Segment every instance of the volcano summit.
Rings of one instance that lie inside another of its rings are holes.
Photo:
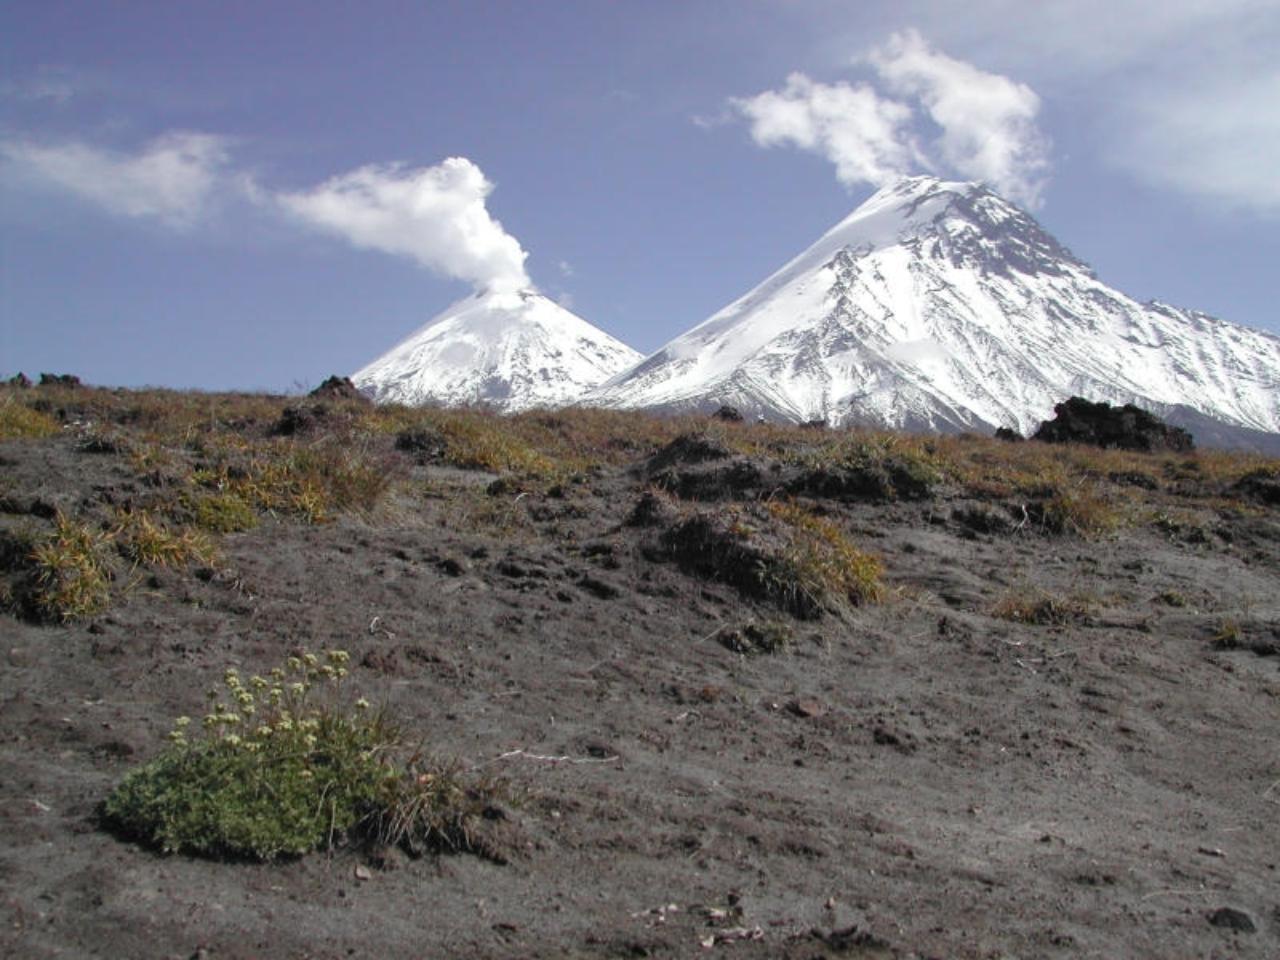
[[[1025,212],[980,184],[911,176],[882,189],[810,247],[754,289],[590,394],[587,401],[605,406],[670,410],[712,410],[723,404],[772,419],[952,432],[1012,427],[1027,433],[1068,395],[1141,406],[1220,443],[1270,446],[1280,431],[1280,337],[1158,302],[1141,303],[1108,286]]]
[[[480,292],[456,303],[385,354],[352,375],[356,386],[379,402],[453,405],[486,404],[508,413],[539,406],[560,407],[578,401],[586,391],[640,359],[640,354],[538,292],[529,290]]]

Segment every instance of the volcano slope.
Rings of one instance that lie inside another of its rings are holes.
[[[510,416],[252,396],[133,392],[47,386],[0,396],[1,729],[0,954],[28,957],[880,957],[1275,956],[1280,948],[1280,497],[1280,461],[1208,452],[1148,455],[967,437],[931,438],[577,411]],[[128,772],[164,752],[174,717],[198,714],[227,667],[262,673],[301,648],[349,651],[352,687],[399,719],[420,750],[502,785],[485,817],[503,828],[488,856],[408,853],[336,833],[326,850],[263,864],[162,854],[102,828],[98,807]],[[141,529],[160,529],[186,547],[141,551]]]

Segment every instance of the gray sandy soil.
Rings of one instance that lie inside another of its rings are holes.
[[[105,614],[62,626],[0,614],[0,954],[17,957],[293,958],[490,957],[1247,957],[1280,957],[1280,511],[1178,501],[1196,528],[1143,525],[1091,540],[1009,522],[976,532],[967,495],[943,487],[919,502],[830,501],[819,505],[885,566],[886,600],[800,620],[713,577],[694,575],[653,547],[662,531],[624,523],[648,482],[635,468],[606,468],[566,490],[486,491],[493,475],[405,461],[406,481],[375,516],[344,515],[319,527],[268,518],[254,531],[224,536],[219,570],[144,570]],[[227,665],[264,672],[299,645],[349,650],[355,688],[399,714],[431,751],[508,781],[512,854],[505,864],[465,855],[417,857],[344,845],[294,861],[254,865],[160,855],[99,830],[94,809],[128,770],[162,751],[173,716],[196,713]],[[6,526],[30,522],[33,503],[91,512],[138,493],[137,478],[123,455],[87,454],[69,437],[2,444]],[[1020,623],[994,615],[1001,601],[1028,595],[1087,598],[1051,623]],[[747,656],[730,648],[745,626],[776,623],[790,636],[785,651]],[[1241,642],[1213,643],[1229,621]]]

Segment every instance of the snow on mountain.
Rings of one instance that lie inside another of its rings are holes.
[[[775,419],[949,431],[1010,426],[1027,433],[1067,396],[1136,403],[1177,420],[1212,421],[1226,428],[1280,434],[1280,337],[1160,303],[1140,303],[1098,281],[1091,269],[1045,232],[1029,215],[981,185],[912,176],[882,189],[799,256],[744,296],[591,393],[586,402],[609,406],[673,410],[712,409],[724,403]]]
[[[486,404],[507,412],[542,406],[553,407],[575,402],[588,390],[640,359],[642,355],[536,291],[483,291],[454,304],[400,344],[352,375],[355,385],[378,401],[417,405],[432,403],[444,405]]]

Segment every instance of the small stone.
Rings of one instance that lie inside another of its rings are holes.
[[[791,712],[798,716],[806,718],[820,718],[827,712],[825,706],[818,700],[811,698],[800,698],[790,703],[789,708]]]
[[[1224,907],[1219,908],[1208,915],[1208,922],[1215,927],[1246,933],[1256,933],[1256,927],[1251,917],[1243,911],[1230,907]]]
[[[360,881],[367,881],[372,879],[372,873],[366,866],[357,864],[354,869],[354,877]]]
[[[437,565],[439,570],[443,573],[449,576],[454,577],[460,576],[467,572],[467,567],[463,562],[456,558],[452,557],[445,557],[439,561]]]

